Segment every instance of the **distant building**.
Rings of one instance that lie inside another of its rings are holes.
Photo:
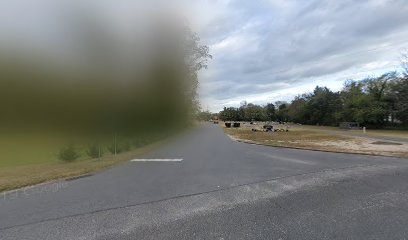
[[[342,122],[339,124],[339,128],[344,129],[360,129],[360,126],[358,122]]]
[[[385,123],[386,122],[395,123],[401,124],[399,123],[402,123],[400,120],[395,117],[395,114],[390,114],[388,115],[384,118]]]

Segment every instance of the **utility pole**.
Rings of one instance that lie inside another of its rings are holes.
[[[114,156],[116,156],[117,152],[117,132],[115,132],[114,139]]]
[[[98,145],[98,159],[100,162],[101,158],[101,147],[99,143]]]

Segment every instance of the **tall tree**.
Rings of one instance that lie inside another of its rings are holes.
[[[402,77],[392,82],[391,81],[390,88],[391,90],[389,96],[391,103],[390,102],[391,108],[391,113],[392,119],[400,121],[405,124],[408,124],[408,75],[403,77]]]
[[[319,87],[317,86],[312,94],[308,96],[309,100],[306,106],[308,111],[310,115],[309,123],[311,124],[336,125],[335,114],[336,110],[338,110],[341,105],[339,94],[331,92],[327,87]]]
[[[278,110],[276,116],[277,116],[277,120],[282,122],[286,122],[289,121],[288,110],[288,108],[289,104],[285,102],[286,103],[283,103],[279,104]]]
[[[238,111],[237,109],[233,107],[229,107],[229,108],[224,107],[224,108],[219,114],[220,119],[224,121],[234,121],[238,120]]]
[[[310,118],[309,112],[307,110],[307,99],[303,96],[297,96],[288,107],[288,116],[291,121],[304,124],[307,123]]]
[[[266,116],[267,120],[272,121],[274,121],[276,119],[276,115],[275,108],[274,104],[270,103],[268,103],[264,108],[264,109]]]
[[[261,106],[250,103],[244,108],[245,118],[245,120],[248,121],[263,121],[266,119],[266,115],[263,108]]]

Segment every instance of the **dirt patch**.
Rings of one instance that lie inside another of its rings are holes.
[[[372,142],[371,144],[378,145],[402,145],[402,143],[392,142],[377,141],[376,142]]]
[[[373,139],[367,138],[353,138],[347,141],[325,142],[317,143],[318,146],[327,147],[327,148],[339,151],[345,151],[353,153],[360,153],[378,155],[389,156],[404,157],[408,157],[408,143],[393,143],[392,145],[388,144],[378,144],[380,145],[373,144]]]

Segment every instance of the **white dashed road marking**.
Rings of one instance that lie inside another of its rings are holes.
[[[133,162],[180,162],[184,160],[182,159],[134,159],[129,161]]]

